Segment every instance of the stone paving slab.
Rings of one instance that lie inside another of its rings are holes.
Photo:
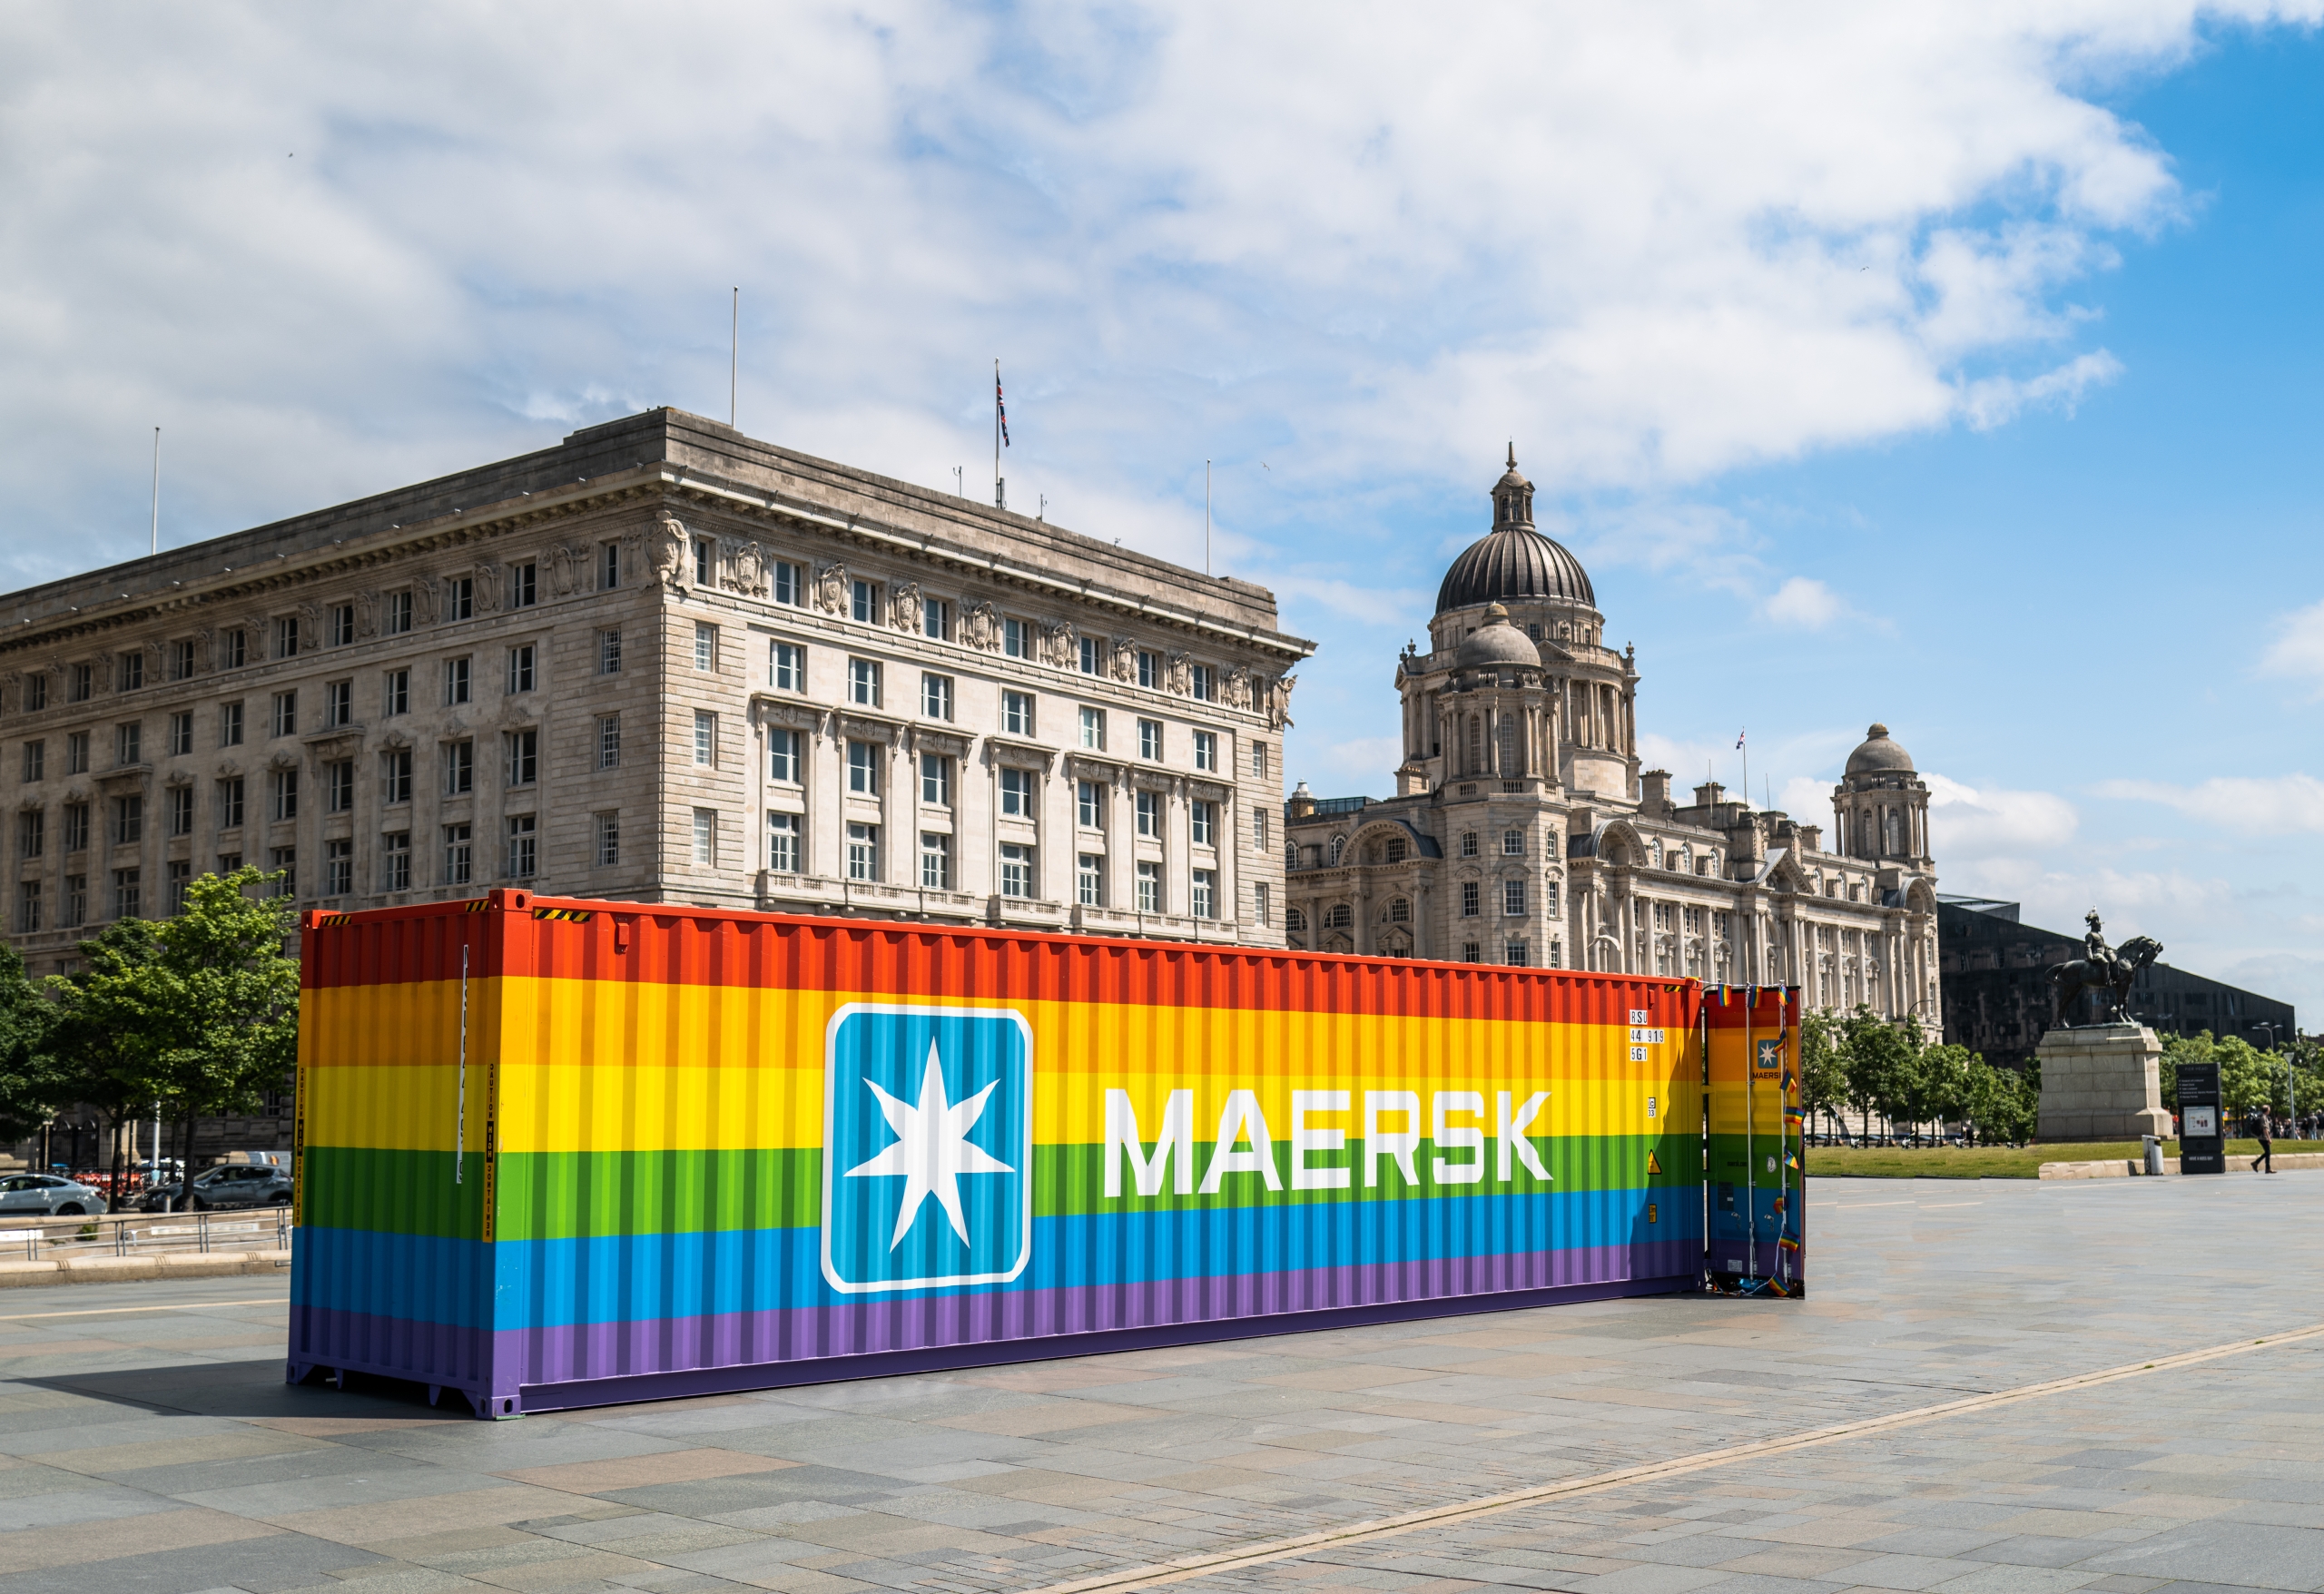
[[[280,1280],[191,1280],[9,1291],[0,1347],[0,1594],[42,1589],[515,1590],[1019,1590],[1226,1550],[2141,1361],[2324,1320],[2324,1180],[1829,1181],[1809,1206],[1815,1292],[1804,1304],[1666,1296],[482,1422],[429,1410],[403,1386],[286,1389],[280,1382],[285,1316]],[[1500,1586],[1603,1594],[1837,1594],[1854,1588],[1965,1594],[2195,1594],[2194,1584],[2324,1591],[2324,1452],[2316,1441],[2322,1341],[2056,1395],[1195,1581],[1403,1590]]]

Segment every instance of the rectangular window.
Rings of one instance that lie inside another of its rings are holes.
[[[1158,861],[1140,861],[1136,866],[1137,910],[1142,913],[1157,914],[1164,912],[1161,875],[1161,865]]]
[[[472,792],[474,785],[474,743],[468,739],[443,743],[443,755],[446,777],[444,790],[446,795],[463,795]]]
[[[325,728],[338,728],[353,723],[352,696],[352,681],[349,680],[325,684]]]
[[[26,881],[19,884],[15,926],[19,932],[34,932],[43,929],[43,897],[41,881]]]
[[[35,740],[25,743],[23,749],[22,778],[25,782],[36,782],[44,779],[44,741]]]
[[[506,819],[507,843],[505,873],[508,879],[529,880],[537,873],[537,816],[534,814],[508,815]]]
[[[271,871],[281,876],[270,894],[281,898],[294,898],[297,894],[297,855],[295,847],[273,848],[271,852]]]
[[[238,829],[245,822],[245,781],[241,776],[221,779],[217,783],[218,827],[222,830]]]
[[[851,657],[849,661],[849,697],[851,702],[857,704],[877,707],[881,704],[881,666],[876,661]]]
[[[697,710],[694,715],[693,763],[698,766],[715,767],[718,762],[718,715],[714,712]]]
[[[1193,845],[1204,847],[1216,847],[1216,803],[1207,801],[1196,801],[1189,803],[1190,838]]]
[[[922,832],[921,836],[921,890],[948,891],[952,890],[951,837],[939,832]]]
[[[1035,815],[1035,775],[1033,772],[1019,769],[1004,768],[1000,771],[1001,814],[1009,817],[1029,818]]]
[[[1193,733],[1194,766],[1197,771],[1216,772],[1219,770],[1216,733],[1196,730]]]
[[[600,675],[619,673],[622,667],[622,634],[617,627],[597,631],[597,672]]]
[[[1034,733],[1034,700],[1031,694],[1012,691],[1003,691],[1003,730],[1006,734],[1030,737]]]
[[[1264,808],[1253,808],[1252,812],[1252,828],[1254,850],[1262,852],[1268,851],[1269,812]]]
[[[1261,927],[1270,925],[1270,885],[1265,882],[1259,882],[1253,885],[1254,921]]]
[[[537,563],[530,561],[509,566],[508,608],[532,607],[538,602]]]
[[[1197,701],[1208,702],[1216,699],[1216,671],[1212,665],[1196,664],[1191,667],[1191,695]]]
[[[65,927],[78,927],[87,920],[87,881],[85,875],[67,875],[64,883],[62,925]]]
[[[275,822],[294,821],[298,815],[299,793],[299,770],[292,768],[271,772],[269,788],[269,817]]]
[[[1504,961],[1508,966],[1525,967],[1530,965],[1530,950],[1528,942],[1521,938],[1506,940]]]
[[[1216,918],[1216,878],[1215,871],[1196,870],[1191,874],[1190,915],[1196,919],[1208,920]]]
[[[619,714],[597,716],[596,723],[596,767],[601,771],[619,767],[621,761],[621,723]]]
[[[90,810],[86,802],[70,802],[63,807],[64,824],[63,849],[67,854],[86,851],[89,840]]]
[[[402,892],[410,889],[411,839],[409,831],[385,832],[381,837],[380,890],[385,892]]]
[[[1163,726],[1161,722],[1142,718],[1137,721],[1138,733],[1138,756],[1144,761],[1160,762],[1164,755]]]
[[[119,690],[124,692],[141,690],[144,684],[144,655],[142,650],[123,654],[120,656],[118,672]]]
[[[852,793],[876,797],[880,789],[879,780],[881,743],[851,740],[848,743],[848,789]]]
[[[1033,653],[1033,641],[1031,628],[1028,623],[1019,619],[1005,618],[1002,625],[1002,650],[1005,655],[1013,658],[1030,658]]]
[[[877,881],[880,878],[879,828],[876,824],[851,822],[847,828],[847,859],[848,879],[860,881]]]
[[[297,694],[294,690],[273,694],[271,702],[271,735],[277,738],[294,736],[297,733]]]
[[[537,685],[537,646],[531,643],[510,647],[507,654],[507,691],[510,694],[533,692]]]
[[[1101,674],[1103,668],[1103,644],[1101,639],[1085,636],[1078,639],[1078,660],[1079,674],[1094,676]]]
[[[356,623],[355,608],[351,603],[333,606],[329,613],[328,625],[328,643],[330,647],[340,647],[350,645],[355,641]]]
[[[45,711],[48,695],[48,678],[45,673],[36,673],[25,676],[24,709],[27,713]]]
[[[168,788],[165,794],[167,833],[173,838],[190,836],[193,828],[194,810],[194,790],[190,784]]]
[[[326,779],[326,812],[335,813],[351,812],[354,804],[355,765],[352,760],[331,761],[323,767]]]
[[[218,854],[215,872],[222,878],[228,878],[240,871],[243,865],[243,855],[238,852],[227,852]]]
[[[943,754],[923,753],[921,759],[921,802],[926,805],[945,808],[951,807],[952,761]]]
[[[383,753],[381,756],[382,794],[383,805],[392,805],[409,802],[412,799],[413,777],[413,754],[410,749],[396,749]]]
[[[90,765],[90,733],[84,731],[68,733],[66,740],[66,774],[71,775],[89,772]]]
[[[617,867],[620,861],[620,819],[617,812],[602,812],[594,815],[594,859],[596,866],[601,868]]]
[[[1462,943],[1462,961],[1469,963],[1477,963],[1482,961],[1482,948],[1481,943],[1471,941]]]
[[[326,841],[324,852],[325,878],[323,895],[327,897],[341,897],[351,893],[353,879],[353,842],[349,838]]]
[[[1461,882],[1461,916],[1466,918],[1479,916],[1481,911],[1481,883],[1473,880]]]
[[[36,809],[19,813],[17,828],[17,848],[20,860],[36,859],[43,856],[44,847],[45,814],[44,810]]]
[[[222,704],[220,710],[220,746],[230,747],[242,745],[244,739],[244,704],[240,701]]]
[[[1034,894],[1034,847],[1018,843],[1002,843],[1000,848],[1000,891],[1003,897],[1031,898]]]
[[[803,736],[798,731],[776,728],[768,731],[769,763],[768,776],[771,781],[784,783],[800,783],[803,781],[802,756]]]
[[[298,655],[300,645],[300,622],[297,615],[278,616],[275,622],[275,642],[273,656],[278,659],[290,659]]]
[[[600,590],[611,590],[619,586],[621,576],[620,550],[618,543],[607,542],[601,545],[597,564]]]
[[[698,808],[694,811],[694,861],[697,868],[713,869],[718,868],[718,811],[714,808]]]
[[[1076,782],[1077,823],[1084,829],[1098,829],[1104,826],[1104,784],[1098,782],[1084,780]]]
[[[1158,841],[1162,835],[1163,792],[1142,791],[1136,794],[1136,827],[1137,837]]]
[[[195,644],[192,639],[173,641],[169,645],[166,674],[170,681],[179,681],[190,678],[194,674],[195,655]]]
[[[801,871],[802,848],[801,816],[789,813],[770,813],[768,817],[768,870],[782,873],[797,873]]]
[[[538,779],[538,748],[539,732],[534,728],[505,733],[506,767],[506,785],[512,788],[535,785]]]
[[[143,798],[141,794],[129,794],[113,799],[113,842],[115,846],[140,843],[143,834]]]
[[[771,586],[773,601],[778,604],[792,606],[803,606],[805,588],[803,569],[796,564],[778,561],[771,566]]]
[[[445,689],[444,701],[447,706],[468,704],[472,699],[472,659],[467,655],[445,660]]]
[[[1078,855],[1077,874],[1077,900],[1080,906],[1103,906],[1104,854],[1085,852]]]
[[[383,717],[395,717],[409,713],[410,695],[410,672],[407,667],[385,672],[383,677],[382,706]]]
[[[1524,852],[1524,832],[1520,830],[1510,830],[1503,832],[1502,851],[1504,856],[1522,856]]]
[[[191,881],[191,863],[185,861],[171,861],[166,866],[167,897],[167,910],[172,917],[182,913]]]
[[[714,672],[718,667],[719,627],[715,625],[697,622],[694,627],[694,667],[699,671]]]
[[[714,542],[707,538],[697,538],[694,542],[694,581],[697,587],[708,589],[716,587],[716,549]]]
[[[951,621],[952,608],[950,603],[942,599],[922,598],[922,631],[927,637],[937,640],[948,640],[952,636]]]
[[[1476,857],[1479,852],[1477,833],[1473,831],[1463,831],[1460,841],[1460,855],[1463,857]]]
[[[386,595],[383,630],[387,635],[408,635],[413,628],[413,593],[407,589]]]
[[[801,692],[805,689],[805,650],[803,645],[776,642],[771,644],[770,684],[778,691]]]
[[[880,604],[880,591],[878,584],[865,579],[856,579],[852,583],[851,604],[851,617],[859,624],[877,624]]]
[[[181,711],[171,714],[169,724],[168,751],[171,756],[184,756],[192,754],[193,748],[193,715],[192,711]]]
[[[465,885],[470,883],[473,876],[473,854],[472,828],[468,823],[443,826],[443,883],[447,885]]]
[[[926,717],[950,722],[954,716],[954,683],[951,676],[931,673],[922,673],[921,713]]]
[[[475,614],[474,595],[474,579],[471,576],[448,578],[445,585],[444,600],[446,622],[459,622],[472,619]]]
[[[1151,689],[1157,686],[1160,678],[1160,663],[1157,655],[1148,651],[1139,651],[1137,654],[1137,681],[1139,687]]]
[[[1079,710],[1079,745],[1086,750],[1103,751],[1106,745],[1105,712],[1101,709],[1084,705]]]
[[[77,663],[69,666],[67,680],[68,684],[67,698],[70,703],[87,702],[94,694],[94,664],[87,663]]]
[[[116,726],[116,767],[132,766],[142,763],[142,722],[132,722]]]
[[[1251,744],[1251,773],[1254,779],[1264,780],[1268,779],[1270,759],[1268,744],[1255,741]]]
[[[142,917],[142,873],[137,868],[117,869],[113,871],[113,917],[116,919],[133,919]]]
[[[1502,881],[1503,911],[1505,916],[1523,917],[1526,912],[1526,882],[1521,880]]]

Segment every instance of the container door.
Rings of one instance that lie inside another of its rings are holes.
[[[1709,1042],[1708,1156],[1706,1169],[1709,1245],[1708,1271],[1718,1287],[1753,1293],[1800,1294],[1804,1280],[1804,1162],[1798,1077],[1800,992],[1780,988],[1710,987],[1704,993],[1704,1025]]]

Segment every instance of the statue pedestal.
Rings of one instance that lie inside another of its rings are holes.
[[[2042,1141],[2133,1141],[2149,1133],[2166,1139],[2171,1136],[2171,1117],[2160,1101],[2159,1062],[2161,1045],[2153,1032],[2141,1024],[2118,1024],[2050,1029],[2036,1049],[2043,1075],[2036,1136]]]

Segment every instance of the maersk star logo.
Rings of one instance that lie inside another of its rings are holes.
[[[1007,1010],[852,1003],[832,1017],[827,1034],[822,1254],[823,1275],[834,1288],[852,1294],[1009,1282],[1020,1274],[1030,1258],[1031,1078],[1030,1032],[1019,1014]]]

